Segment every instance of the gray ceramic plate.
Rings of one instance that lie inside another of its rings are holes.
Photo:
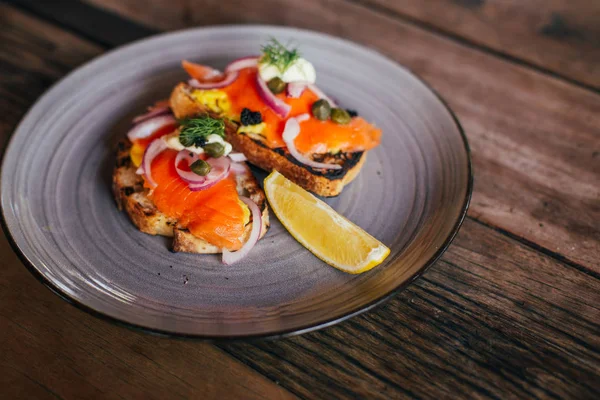
[[[260,26],[228,26],[184,31],[154,37],[115,50],[76,70],[45,94],[29,112],[14,134],[4,158],[1,180],[1,200],[5,229],[14,246],[32,272],[61,297],[95,315],[157,333],[204,338],[272,337],[322,328],[372,308],[415,279],[442,254],[458,230],[468,206],[472,183],[468,145],[457,120],[436,94],[410,72],[372,50],[329,36],[301,30]],[[382,145],[368,154],[367,162],[357,179],[338,197],[326,201],[338,211],[393,249],[386,262],[369,272],[354,277],[327,266],[297,243],[274,218],[270,231],[242,262],[225,267],[218,256],[169,253],[167,238],[148,236],[136,230],[125,215],[117,210],[110,191],[114,141],[127,131],[130,119],[155,100],[167,97],[173,85],[184,78],[179,61],[186,58],[221,67],[233,59],[253,53],[271,36],[298,44],[304,56],[316,65],[319,86],[348,108],[355,109],[384,130]]]

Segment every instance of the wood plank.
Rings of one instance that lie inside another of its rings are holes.
[[[177,341],[127,330],[95,318],[67,304],[45,288],[33,278],[11,250],[5,237],[0,235],[1,270],[0,284],[0,398],[137,398],[152,399],[205,397],[210,398],[224,398],[228,397],[260,399],[268,398],[290,399],[294,396],[215,347],[205,343]],[[0,136],[4,142],[18,120],[44,89],[75,66],[100,53],[102,49],[51,26],[40,22],[0,3],[0,41],[3,45],[0,51],[0,96],[3,115]]]
[[[450,251],[419,281],[383,308],[323,331],[281,341],[220,346],[226,351],[302,397],[311,398],[414,398],[456,397],[457,392],[475,398],[597,398],[600,394],[598,280],[575,268],[539,253],[473,220],[468,220]],[[90,317],[67,305],[34,283],[22,267],[11,254],[0,276],[1,326],[9,326],[0,336],[0,365],[8,371],[0,374],[2,382],[17,383],[10,388],[18,395],[19,386],[34,380],[31,391],[55,399],[52,382],[58,380],[61,386],[85,384],[82,397],[99,396],[108,389],[126,390],[124,398],[134,397],[142,390],[140,397],[161,397],[161,370],[141,356],[131,354],[141,342],[142,353],[159,359],[165,373],[173,368],[184,377],[191,363],[212,360],[209,355],[197,356],[203,343],[175,342],[126,331]],[[446,87],[440,81],[447,76],[415,54],[420,50],[431,48],[440,52],[444,62],[450,57],[446,41],[395,27],[418,42],[407,50],[407,55],[372,38],[373,43],[397,59],[404,57],[438,80],[436,84],[465,96],[459,87]],[[536,85],[556,103],[556,85],[564,85],[509,65],[508,69],[509,85],[522,80]],[[208,362],[189,372],[194,378],[238,380],[238,374],[226,373]],[[4,358],[30,366],[28,361],[41,360],[31,374],[5,364]],[[177,383],[168,397],[186,397],[186,384]],[[504,65],[483,55],[474,61],[498,68]],[[579,92],[565,85],[566,95],[578,100]],[[71,370],[73,365],[84,365],[82,376]],[[454,68],[448,77],[466,81]],[[489,171],[494,180],[503,175],[502,169]],[[0,241],[0,254],[10,254],[5,242]],[[507,128],[501,125],[493,135],[501,138]],[[181,365],[185,352],[196,356]],[[35,341],[17,323],[34,332]],[[17,305],[5,309],[5,298]],[[59,396],[70,396],[69,388],[63,389]],[[319,17],[318,6],[308,16]],[[464,50],[459,47],[457,57],[462,60]],[[90,354],[80,355],[79,348],[85,348]],[[383,21],[378,17],[368,23],[375,24]],[[487,165],[476,159],[476,168]],[[131,379],[129,384],[120,382],[120,378]],[[216,375],[203,375],[214,368]],[[14,336],[26,338],[24,345]],[[3,313],[9,311],[10,323]],[[32,345],[32,351],[21,350]]]
[[[0,238],[0,252],[3,256],[0,280],[0,391],[2,398],[72,398],[141,399],[194,398],[200,396],[207,398],[284,399],[295,398],[291,394],[210,344],[190,341],[179,341],[128,330],[91,316],[71,306],[36,282],[9,247],[3,234]]]
[[[77,66],[101,53],[101,48],[58,29],[53,29],[45,24],[36,23],[31,19],[5,5],[0,5],[0,41],[2,45],[0,52],[0,108],[3,112],[0,122],[0,148],[4,147],[9,136],[27,110],[42,93],[54,82]]]
[[[118,15],[96,7],[90,7],[86,4],[76,0],[49,0],[42,2],[35,0],[6,0],[11,3],[43,19],[58,23],[62,29],[71,30],[79,36],[91,39],[104,46],[114,47],[134,41],[156,33],[155,30],[122,18]],[[102,35],[96,35],[99,31]]]
[[[594,399],[600,395],[600,280],[543,255],[472,220],[467,220],[449,251],[429,272],[382,308],[319,332],[267,343],[221,345],[223,349],[300,396],[310,398],[449,398],[464,397],[482,399],[514,399],[535,398]]]
[[[599,90],[600,86],[600,3],[586,0],[534,0],[525,2],[518,0],[491,1],[487,0],[403,0],[349,0],[417,24],[429,30],[441,32],[473,45],[537,67],[548,72]],[[172,29],[183,22],[187,25],[193,25],[196,21],[193,16],[201,13],[182,0],[153,2],[147,6],[144,1],[130,0],[84,0],[130,16],[139,21],[163,29]],[[285,14],[290,2],[283,0],[274,6],[279,9],[278,13]],[[218,2],[223,10],[236,9],[225,2]],[[267,8],[258,3],[253,6],[254,11],[261,12]],[[208,9],[219,6],[213,2]]]
[[[231,23],[268,23],[307,28],[342,36],[377,49],[419,74],[446,98],[464,126],[473,151],[475,178],[475,190],[470,211],[471,216],[544,248],[550,254],[563,255],[566,260],[600,274],[600,184],[600,96],[525,67],[504,60],[368,8],[338,0],[327,1],[307,0],[301,3],[278,0],[255,0],[249,8],[243,0],[207,1],[200,7],[187,7],[185,2],[159,0],[149,4],[141,0],[86,0],[148,24],[163,29],[174,29],[192,26]]]
[[[213,0],[203,1],[201,7],[186,0],[173,0],[167,1],[161,0],[149,2],[138,0],[129,0],[125,1],[113,0],[83,0],[84,3],[91,4],[105,10],[119,14],[135,22],[143,24],[147,26],[162,30],[171,30],[194,26],[199,23],[193,19],[196,12],[191,9],[203,9],[209,11],[213,11],[217,6]],[[223,9],[229,8],[228,0],[221,2]],[[260,2],[256,4],[258,10],[262,8],[262,5]],[[246,8],[253,9],[255,6]],[[218,20],[214,23],[219,23]]]
[[[477,46],[487,47],[493,51],[523,60],[528,63],[599,90],[600,86],[600,2],[585,0],[531,0],[527,1],[513,0],[492,1],[480,0],[432,0],[428,1],[412,0],[397,1],[393,0],[360,0],[365,4],[380,6],[384,12],[390,12],[432,28],[448,33]]]

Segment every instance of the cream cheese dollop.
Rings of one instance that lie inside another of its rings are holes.
[[[162,139],[165,143],[169,149],[172,149],[177,151],[186,150],[196,154],[200,154],[204,153],[204,149],[202,147],[192,146],[184,147],[179,140],[179,132],[175,132],[168,135],[163,136]],[[219,135],[212,134],[207,137],[207,143],[219,143],[224,146],[224,152],[223,156],[228,155],[232,150],[232,145],[226,141]]]
[[[268,63],[259,62],[258,69],[259,73],[262,79],[266,82],[276,77],[287,83],[292,82],[299,82],[301,81],[311,83],[315,83],[316,79],[316,72],[314,67],[310,62],[303,58],[299,58],[291,63],[283,72],[275,65]]]

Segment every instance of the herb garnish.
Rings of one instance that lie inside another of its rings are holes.
[[[282,44],[274,38],[271,38],[268,44],[262,46],[263,57],[261,59],[261,63],[265,63],[270,64],[278,68],[281,73],[284,73],[287,68],[293,63],[300,58],[300,54],[296,48],[289,50]]]
[[[212,118],[206,115],[200,117],[184,119],[180,121],[181,127],[179,138],[180,143],[185,147],[188,147],[193,145],[197,147],[203,147],[206,143],[208,135],[215,134],[224,138],[225,134],[224,130],[225,126],[223,120]]]

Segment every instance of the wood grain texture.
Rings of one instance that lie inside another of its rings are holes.
[[[17,6],[25,11],[34,15],[39,18],[49,22],[58,24],[62,29],[70,31],[84,38],[90,38],[102,46],[115,47],[155,34],[156,30],[135,23],[130,19],[125,19],[114,13],[108,12],[96,7],[90,7],[85,3],[75,0],[48,0],[41,2],[37,0],[4,0],[11,4]],[[93,33],[102,33],[100,37]]]
[[[600,396],[600,281],[495,232],[475,221],[468,220],[448,252],[426,275],[376,312],[371,312],[322,331],[275,342],[226,345],[220,347],[300,396],[306,398],[443,398],[514,399],[537,398],[591,399]]]
[[[421,74],[447,98],[465,125],[474,153],[476,184],[471,214],[450,250],[425,276],[382,308],[325,330],[280,341],[213,346],[200,343],[176,341],[131,332],[93,318],[64,303],[35,281],[1,238],[0,327],[0,398],[188,398],[202,390],[203,397],[287,398],[291,395],[247,368],[225,358],[226,352],[302,398],[477,398],[496,399],[551,398],[593,399],[600,397],[600,281],[598,277],[598,210],[597,198],[599,105],[597,95],[514,65],[356,5],[331,10],[342,2],[306,0],[302,16],[301,5],[291,5],[283,12],[275,6],[278,2],[259,0],[247,13],[242,2],[221,6],[216,2],[205,2],[204,17],[198,10],[173,23],[179,26],[216,22],[276,22],[329,31],[375,47]],[[4,113],[0,134],[3,141],[40,92],[71,68],[100,52],[99,48],[0,5],[0,89]],[[154,17],[162,23],[172,17],[166,11]],[[544,246],[557,254],[542,255],[535,246]],[[148,16],[156,2],[137,11]],[[578,251],[563,246],[570,242]]]
[[[4,148],[7,139],[27,110],[40,95],[54,82],[77,66],[101,53],[102,48],[74,36],[47,24],[41,24],[8,6],[0,4],[0,107],[2,114],[0,121],[0,148]]]
[[[535,0],[531,1],[509,0],[402,0],[348,0],[416,24],[429,30],[437,31],[478,47],[487,49],[491,52],[513,58],[566,78],[600,90],[600,3],[587,0]],[[137,0],[84,0],[111,9],[144,23],[163,29],[172,29],[183,22],[187,25],[197,22],[196,16],[202,14],[206,7],[206,1],[202,5],[186,0],[165,1],[159,0],[149,2]],[[263,13],[267,7],[262,7],[263,2],[255,2],[251,10],[245,9],[242,14]],[[291,1],[281,0],[273,6],[280,9],[279,13],[287,14]],[[225,2],[213,2],[208,7],[220,6],[223,13],[237,8]],[[274,12],[269,9],[266,13]]]
[[[0,238],[0,252],[2,259],[0,281],[0,383],[0,397],[14,399],[48,398],[159,399],[184,398],[223,398],[266,399],[293,399],[293,395],[258,374],[210,344],[179,341],[127,330],[91,316],[62,301],[33,278],[10,249],[3,234]]]
[[[528,63],[570,79],[600,90],[600,2],[585,0],[427,0],[358,0],[364,3],[380,6],[384,10],[415,21],[433,29],[440,30],[479,46],[483,46],[500,53],[523,60]]]
[[[568,260],[600,274],[600,179],[600,96],[594,93],[467,46],[366,7],[338,0],[327,1],[307,0],[301,3],[276,0],[256,0],[250,8],[241,0],[220,1],[212,0],[203,2],[202,7],[190,7],[187,3],[156,0],[151,3],[139,0],[87,0],[141,21],[163,29],[174,29],[192,26],[231,23],[267,23],[302,27],[338,35],[375,48],[419,74],[445,98],[457,114],[467,133],[473,152],[475,179],[475,190],[470,211],[471,216],[544,248],[550,253],[562,254]]]
[[[11,250],[5,237],[1,234],[0,241],[0,336],[0,398],[71,398],[142,399],[191,398],[199,396],[222,398],[226,397],[262,399],[266,398],[289,399],[294,396],[209,344],[177,341],[130,331],[85,314],[58,298],[34,279]],[[40,22],[4,5],[0,5],[0,41],[3,45],[0,54],[0,87],[3,114],[0,138],[4,143],[20,117],[49,85],[74,67],[101,52],[99,48],[51,26]]]

